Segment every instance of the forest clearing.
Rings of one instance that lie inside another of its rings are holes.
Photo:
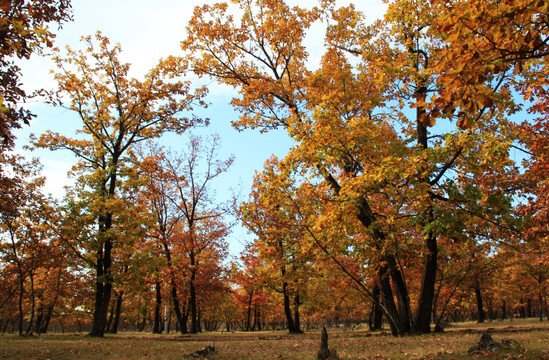
[[[20,337],[6,334],[0,335],[0,359],[33,359],[50,360],[79,359],[183,359],[189,354],[215,341],[215,353],[199,358],[220,360],[239,359],[314,359],[319,348],[320,331],[313,331],[298,335],[293,335],[280,331],[262,331],[264,332],[206,333],[195,335],[186,335],[174,334],[165,335],[130,332],[107,336],[103,338],[93,338],[81,333],[52,333],[37,337]],[[373,333],[361,328],[355,330],[329,329],[329,346],[337,351],[340,359],[465,359],[473,358],[484,359],[549,359],[549,323],[530,319],[514,319],[483,324],[471,323],[460,323],[451,325],[446,332],[417,336],[393,337],[387,330]],[[512,339],[518,342],[524,349],[470,355],[467,350],[477,342],[482,331],[489,331],[495,340]]]

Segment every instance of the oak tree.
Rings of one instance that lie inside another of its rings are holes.
[[[99,32],[93,37],[83,37],[84,50],[67,49],[65,54],[59,51],[54,59],[59,69],[54,73],[61,93],[69,98],[67,105],[61,100],[55,103],[76,113],[82,126],[76,138],[49,131],[34,140],[35,146],[56,150],[65,149],[70,151],[79,159],[73,170],[79,175],[81,198],[87,205],[87,215],[96,228],[93,241],[89,242],[86,250],[95,254],[94,267],[96,277],[94,315],[91,336],[103,336],[106,325],[107,310],[111,297],[114,275],[112,271],[113,251],[121,235],[116,226],[124,200],[120,194],[120,187],[127,178],[128,155],[136,144],[145,140],[159,137],[166,132],[182,133],[190,127],[206,122],[193,116],[183,117],[180,113],[192,111],[193,105],[200,104],[204,89],[191,90],[190,82],[174,79],[184,73],[181,63],[172,58],[164,59],[146,75],[143,81],[128,77],[130,65],[121,62],[119,58],[121,50],[120,45],[111,45],[108,39]]]

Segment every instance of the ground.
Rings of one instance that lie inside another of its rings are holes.
[[[157,335],[142,333],[122,333],[115,335],[109,335],[101,339],[87,337],[83,334],[50,334],[22,338],[13,334],[0,334],[0,359],[38,359],[42,360],[85,359],[183,359],[185,355],[201,349],[215,341],[216,353],[202,358],[213,360],[244,359],[314,359],[320,346],[320,331],[310,331],[302,335],[290,335],[283,332],[223,333],[209,333],[192,336],[172,335]],[[464,323],[450,326],[445,333],[395,338],[387,332],[371,333],[362,329],[352,331],[329,329],[329,347],[336,350],[341,359],[466,359],[471,358],[494,359],[542,359],[549,360],[549,321],[540,322],[533,319],[515,319],[513,320],[488,322],[484,324]],[[467,350],[478,341],[482,331],[489,331],[495,340],[514,339],[522,345],[524,350],[515,350],[510,353],[468,355]]]

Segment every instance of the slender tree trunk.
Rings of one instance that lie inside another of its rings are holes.
[[[539,308],[539,321],[543,321],[543,296],[540,288],[539,294],[538,292]]]
[[[187,312],[185,312],[185,316],[182,314],[177,292],[177,285],[171,259],[171,252],[166,241],[163,241],[163,246],[169,268],[170,268],[170,279],[171,295],[178,326],[181,333],[186,334],[188,333],[187,326]]]
[[[32,270],[29,277],[30,278],[31,288],[31,314],[28,326],[26,331],[26,335],[27,335],[31,334],[34,320],[35,312],[35,301],[34,280],[34,276],[32,272]]]
[[[191,326],[191,334],[197,334],[198,332],[197,306],[196,283],[196,266],[194,252],[190,252],[190,261],[191,273],[189,285],[190,295],[190,304]]]
[[[23,328],[24,315],[23,314],[23,305],[24,283],[24,279],[21,273],[19,275],[19,289],[18,310],[18,315],[19,319],[18,328],[18,332],[19,336],[23,336],[24,333]]]
[[[160,334],[161,332],[161,307],[162,303],[161,284],[158,280],[155,283],[155,290],[156,296],[155,301],[154,322],[153,328],[152,332],[155,334]]]

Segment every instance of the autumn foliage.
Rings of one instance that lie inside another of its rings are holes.
[[[58,307],[72,308],[70,317],[91,326],[92,336],[116,331],[120,326],[161,333],[169,322],[180,332],[285,329],[296,334],[321,325],[353,327],[366,322],[372,331],[387,327],[394,336],[442,331],[449,322],[473,319],[482,322],[496,317],[546,317],[549,274],[548,115],[549,10],[545,1],[390,1],[384,19],[372,22],[352,5],[340,7],[332,0],[320,1],[313,7],[292,6],[281,0],[234,0],[229,3],[196,6],[181,45],[184,55],[164,59],[141,80],[128,78],[129,65],[119,62],[120,45],[113,45],[101,34],[83,38],[84,50],[55,51],[60,96],[49,100],[76,113],[83,125],[76,136],[47,132],[33,139],[35,147],[70,150],[79,159],[72,170],[78,181],[61,204],[48,203],[38,191],[4,222],[2,230],[2,262],[4,299],[0,299],[1,320],[8,324],[7,309],[19,309],[19,333],[23,334],[24,312],[32,314],[27,323],[45,331],[33,317],[52,315]],[[241,116],[232,123],[237,130],[258,129],[267,137],[272,129],[285,130],[294,145],[286,156],[267,158],[263,170],[256,172],[248,199],[240,204],[216,203],[212,187],[215,179],[230,170],[233,158],[219,155],[220,138],[185,137],[188,147],[181,152],[161,147],[159,141],[166,132],[181,134],[209,122],[192,114],[197,106],[205,106],[206,88],[196,87],[183,76],[189,72],[233,89],[231,104]],[[226,240],[231,226],[226,216],[232,213],[253,236],[242,253],[229,263]],[[311,31],[324,30],[321,56],[313,59],[308,48]],[[69,304],[68,294],[85,294],[78,304]],[[20,182],[39,190],[40,184],[23,176]],[[43,257],[60,258],[67,253],[66,262],[47,262]],[[33,230],[31,238],[24,235],[21,223]],[[85,275],[79,281],[70,277],[77,269]],[[7,156],[2,162],[22,167]],[[57,280],[44,276],[46,272],[57,274]],[[34,205],[41,215],[26,210]]]

